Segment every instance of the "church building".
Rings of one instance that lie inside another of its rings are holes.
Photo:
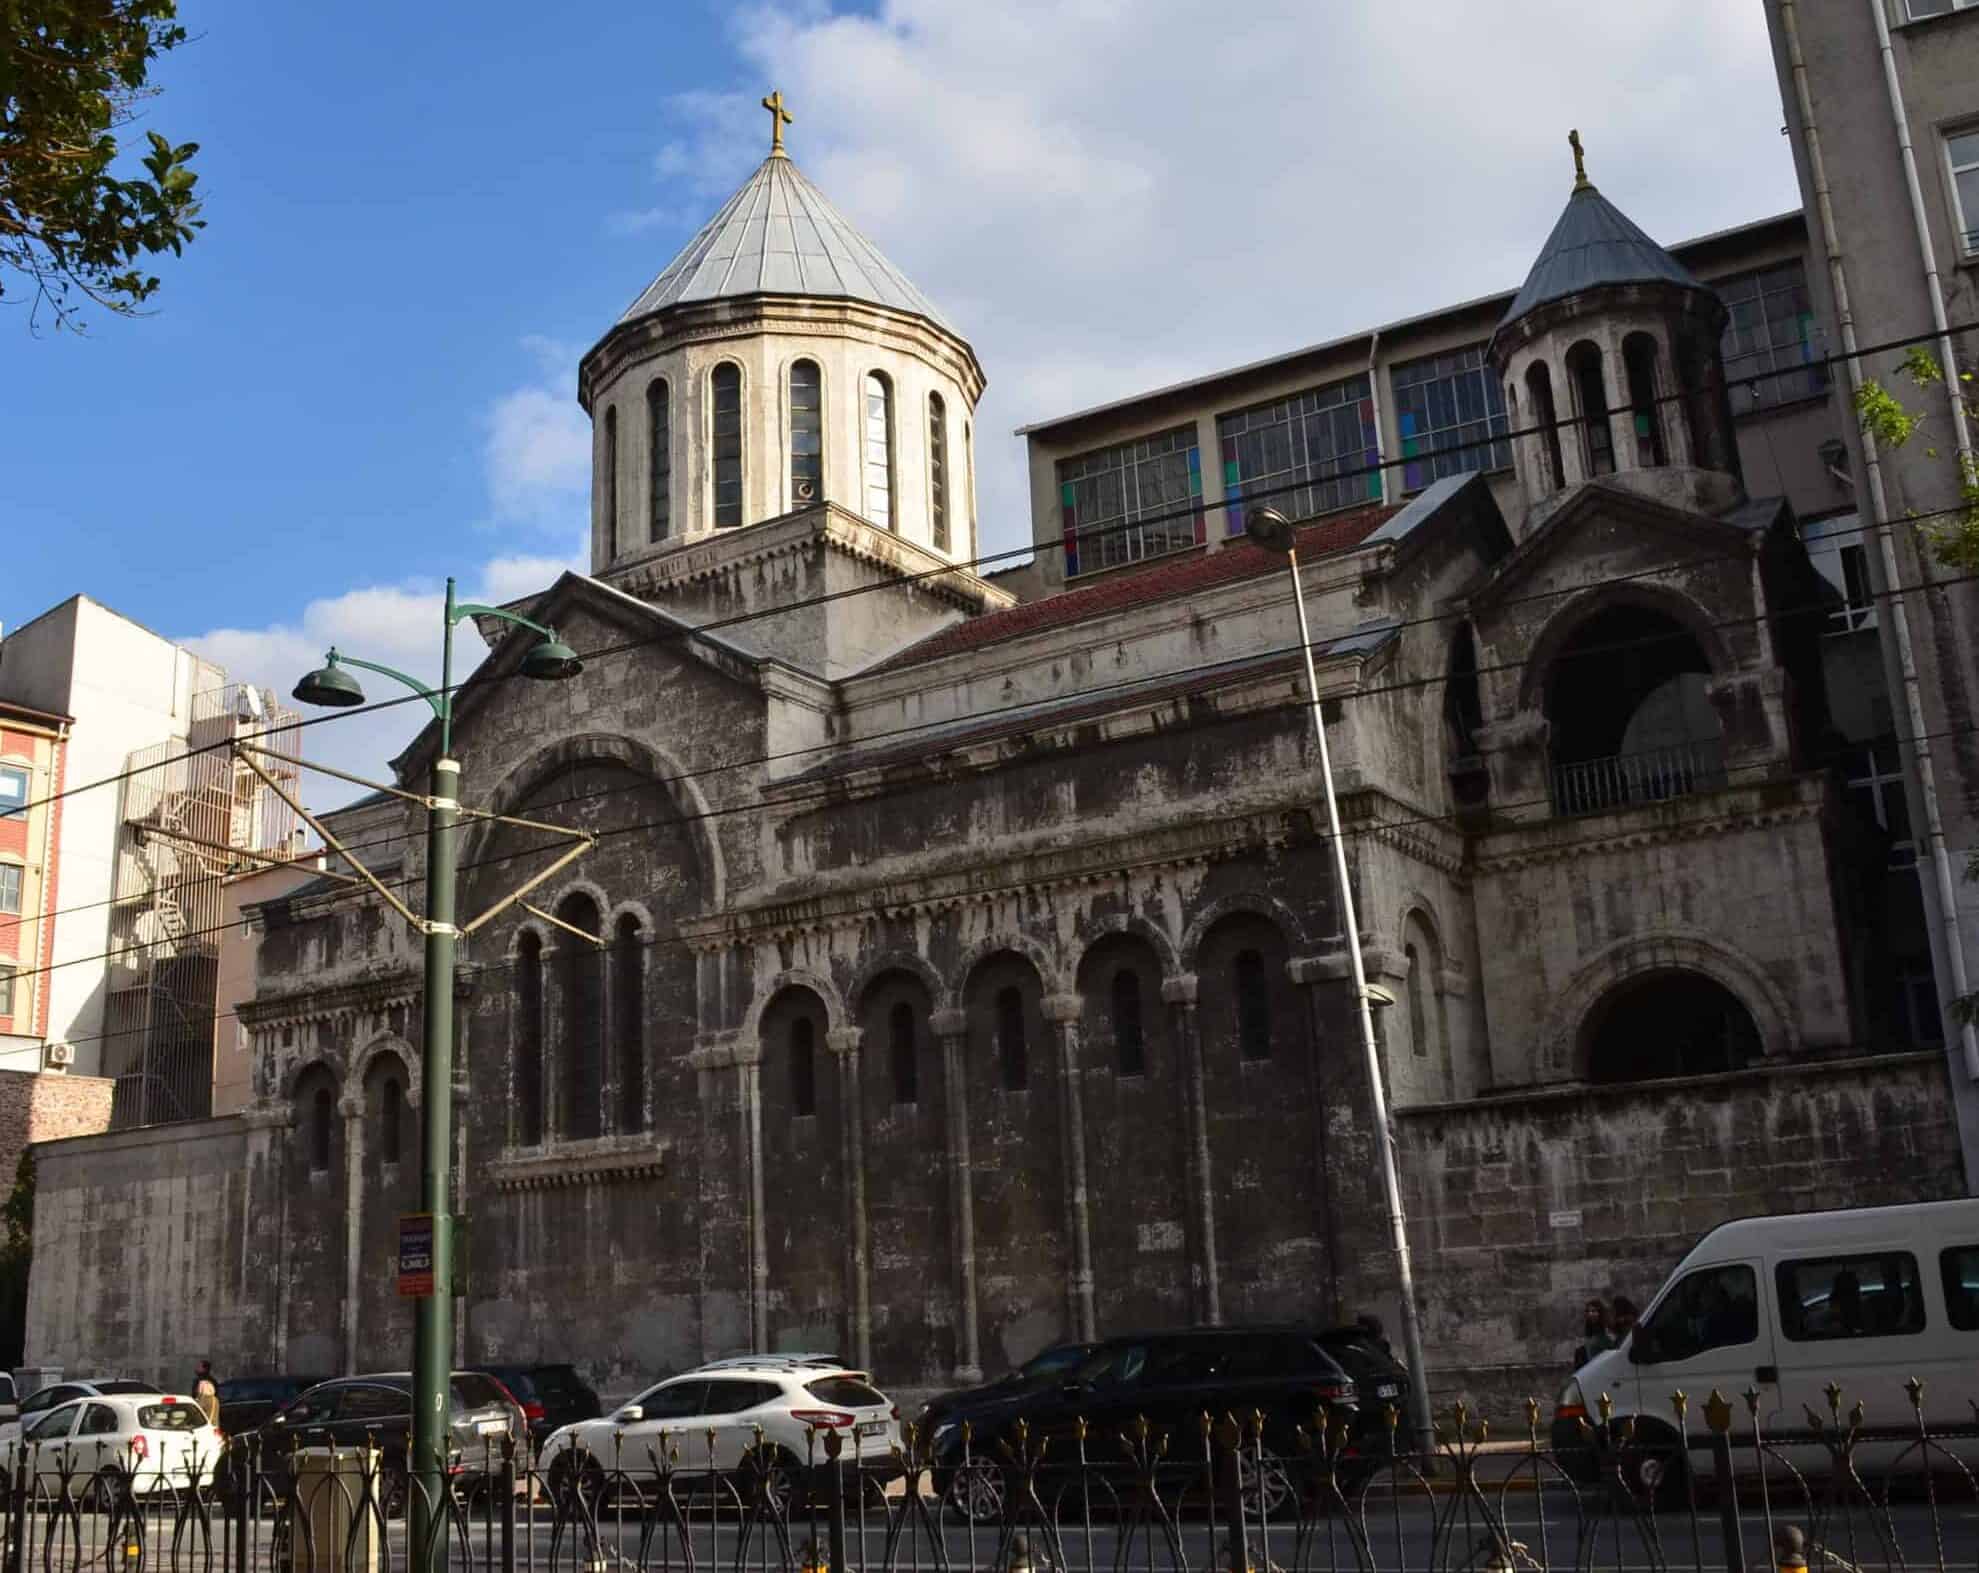
[[[1285,560],[1245,540],[1244,511],[1266,502],[1292,518],[1368,976],[1393,1002],[1377,1015],[1435,1393],[1551,1394],[1589,1293],[1645,1296],[1700,1230],[1735,1214],[1959,1193],[1944,1053],[1891,991],[1905,919],[1887,884],[1893,834],[1854,792],[1849,762],[1889,725],[1874,663],[1849,660],[1852,601],[1805,520],[1828,481],[1814,450],[1842,413],[1815,355],[1773,354],[1805,243],[1797,214],[1666,251],[1579,174],[1521,290],[1030,428],[1035,560],[1001,572],[979,564],[973,421],[986,376],[967,337],[800,173],[776,111],[771,154],[581,359],[576,390],[593,428],[591,563],[514,606],[584,654],[582,674],[555,684],[520,675],[530,636],[488,619],[489,651],[460,694],[452,741],[470,805],[590,833],[596,844],[464,939],[455,987],[461,1359],[576,1361],[609,1396],[700,1360],[751,1350],[832,1349],[907,1393],[997,1373],[1058,1339],[1196,1322],[1397,1317],[1349,966]],[[230,1117],[42,1147],[29,1358],[162,1374],[197,1348],[226,1368],[325,1373],[405,1364],[412,1307],[393,1293],[397,1218],[418,1208],[420,940],[386,905],[329,879],[256,907],[250,1106]],[[549,865],[567,845],[516,823],[478,822],[461,836],[461,912],[480,913]],[[333,816],[338,837],[395,887],[421,888],[424,808],[382,793]],[[429,731],[393,767],[420,793],[440,740]]]

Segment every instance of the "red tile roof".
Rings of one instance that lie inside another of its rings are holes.
[[[870,672],[889,671],[1147,603],[1156,602],[1277,571],[1283,559],[1240,538],[1209,554],[1198,551],[1154,561],[1134,571],[1115,574],[1099,582],[960,622],[878,663]],[[1401,509],[1399,505],[1377,505],[1323,518],[1297,530],[1296,551],[1310,558],[1355,547]]]

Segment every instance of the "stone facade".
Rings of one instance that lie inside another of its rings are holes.
[[[566,683],[522,681],[523,639],[502,637],[460,696],[453,746],[477,821],[460,848],[462,946],[453,1161],[468,1245],[457,1332],[470,1359],[578,1359],[606,1392],[736,1350],[832,1347],[906,1391],[1002,1368],[1055,1339],[1150,1325],[1395,1313],[1348,951],[1284,560],[1242,541],[1198,543],[1028,602],[831,497],[801,508],[746,473],[747,528],[712,528],[700,481],[674,497],[679,541],[595,555],[523,608],[593,658]],[[1878,1039],[1857,966],[1872,927],[1850,900],[1859,852],[1821,746],[1830,709],[1816,629],[1830,608],[1785,502],[1747,499],[1720,400],[1564,488],[1523,451],[1517,493],[1474,473],[1303,524],[1297,554],[1367,973],[1390,994],[1378,1049],[1403,1148],[1436,1385],[1496,1391],[1562,1356],[1586,1291],[1647,1288],[1687,1231],[1736,1209],[1956,1191],[1941,1061],[1863,1054]],[[192,1133],[49,1146],[41,1216],[66,1265],[30,1304],[31,1356],[137,1364],[157,1322],[188,1327],[233,1368],[357,1369],[407,1345],[410,1311],[390,1290],[395,1217],[415,1204],[420,966],[416,937],[389,911],[325,881],[260,905],[247,1113]],[[153,1214],[155,1179],[223,1160],[236,1177],[184,1204],[192,1238],[226,1265],[195,1286],[172,1258],[89,1314],[116,1243],[96,1218]],[[746,327],[761,303],[730,301],[622,323],[586,361],[587,397],[717,314]],[[385,797],[345,813],[337,828],[414,889],[424,872],[423,807]],[[1543,306],[1567,351],[1639,302],[1632,283],[1592,278]],[[498,905],[556,854],[519,818],[586,831],[593,845],[514,905]],[[788,388],[761,374],[743,425],[773,433]],[[832,320],[897,348],[892,307]],[[402,782],[423,782],[438,743],[429,732],[396,763]],[[1540,1232],[1540,1205],[1584,1219],[1572,1241]],[[1597,368],[1612,412],[1631,404],[1619,363]],[[186,1310],[214,1282],[226,1317]],[[1712,314],[1691,280],[1680,309]]]

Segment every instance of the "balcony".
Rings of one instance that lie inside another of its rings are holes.
[[[1714,739],[1685,743],[1642,752],[1555,765],[1552,774],[1553,811],[1560,816],[1573,816],[1620,811],[1720,788],[1727,784],[1722,741]]]

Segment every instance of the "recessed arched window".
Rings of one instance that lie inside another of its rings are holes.
[[[889,1014],[889,1049],[894,1103],[899,1104],[915,1104],[918,1100],[918,1065],[916,1052],[914,1012],[910,1004],[903,1001],[894,1005]]]
[[[965,419],[963,425],[965,468],[964,480],[968,522],[967,556],[972,559],[976,556],[976,534],[977,530],[975,477],[973,447],[972,423]]]
[[[515,1003],[515,1100],[517,1141],[526,1146],[542,1142],[544,1124],[542,1114],[544,1036],[542,941],[535,932],[524,932],[517,949]]]
[[[1539,480],[1542,486],[1553,492],[1563,488],[1565,483],[1562,447],[1549,366],[1544,361],[1535,361],[1528,368],[1526,376],[1530,407],[1528,414],[1531,424],[1537,428],[1542,464]]]
[[[1574,389],[1582,424],[1582,447],[1586,472],[1590,477],[1615,473],[1615,455],[1601,351],[1593,342],[1582,340],[1569,350],[1566,359],[1567,370]]]
[[[637,918],[628,912],[618,919],[613,949],[613,1034],[619,1098],[619,1130],[629,1133],[642,1129],[644,1121],[645,1066],[644,1043],[644,971],[645,947]]]
[[[670,388],[664,379],[655,379],[647,389],[649,452],[649,540],[656,543],[668,538],[671,522],[671,421]]]
[[[805,359],[794,362],[790,369],[790,486],[792,507],[803,507],[820,499],[823,495],[822,414],[821,370],[815,361]]]
[[[604,459],[604,485],[607,534],[611,555],[615,558],[625,550],[625,543],[622,539],[619,500],[618,428],[616,406],[610,406],[605,410]]]
[[[743,523],[743,465],[744,457],[740,367],[727,361],[713,369],[710,380],[712,399],[713,521],[716,528],[738,527]]]
[[[814,1022],[807,1016],[799,1016],[791,1022],[788,1045],[791,1106],[794,1117],[810,1117],[816,1114],[816,1051]]]
[[[1008,1091],[1022,1091],[1028,1087],[1028,1071],[1024,1005],[1020,989],[1007,987],[998,992],[995,1002],[997,1042],[1002,1087]]]
[[[1145,1072],[1145,1037],[1143,1025],[1140,977],[1133,969],[1124,967],[1115,971],[1111,983],[1111,1019],[1115,1044],[1117,1073],[1124,1076],[1138,1076]]]
[[[1637,464],[1642,467],[1660,467],[1667,464],[1662,418],[1656,391],[1656,343],[1649,334],[1636,331],[1623,340],[1623,356],[1628,387],[1632,433],[1636,444]]]
[[[327,1172],[331,1166],[332,1124],[334,1112],[334,1095],[328,1087],[317,1089],[313,1097],[310,1108],[309,1143],[310,1167],[314,1172]]]
[[[939,394],[929,394],[929,457],[931,492],[931,524],[933,546],[945,552],[950,549],[950,509],[948,443],[945,403]]]
[[[866,375],[863,386],[862,447],[864,486],[864,514],[869,521],[886,529],[897,529],[894,513],[893,392],[891,381],[883,373],[873,372]]]
[[[604,1043],[603,955],[597,946],[571,933],[559,943],[557,955],[563,1049],[559,1105],[561,1134],[572,1139],[594,1138],[601,1134]],[[596,934],[599,924],[598,904],[588,895],[578,891],[565,898],[556,915],[581,933]]]
[[[1407,974],[1406,991],[1412,1049],[1415,1057],[1428,1057],[1430,1050],[1426,1010],[1424,1005],[1420,955],[1413,944],[1408,944],[1403,948]]]
[[[1236,1010],[1239,1053],[1244,1060],[1268,1060],[1272,1051],[1272,1008],[1264,958],[1258,950],[1246,949],[1238,952],[1232,961],[1232,986]]]
[[[382,1084],[380,1092],[379,1133],[379,1155],[381,1163],[397,1165],[402,1159],[402,1091],[397,1076],[388,1076]]]

